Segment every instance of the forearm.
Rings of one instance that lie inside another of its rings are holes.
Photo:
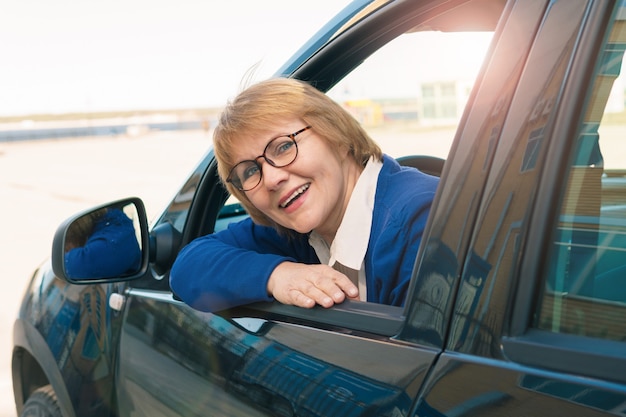
[[[243,249],[221,242],[213,236],[207,236],[192,242],[181,251],[172,268],[170,275],[170,284],[173,290],[181,299],[194,308],[204,311],[216,311],[236,306],[259,301],[268,301],[272,300],[267,291],[267,282],[274,268],[281,263],[293,259],[273,254],[261,254],[251,250]]]

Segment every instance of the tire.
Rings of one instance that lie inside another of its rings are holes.
[[[56,395],[51,385],[47,385],[38,389],[31,394],[25,403],[22,411],[19,417],[63,417]]]

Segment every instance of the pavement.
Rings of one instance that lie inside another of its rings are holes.
[[[25,287],[35,268],[49,256],[52,238],[57,226],[66,218],[74,213],[102,203],[130,196],[141,197],[145,203],[149,218],[159,215],[210,146],[211,139],[204,131],[174,131],[170,132],[151,132],[138,136],[99,137],[13,142],[0,142],[0,216],[3,220],[5,229],[0,238],[0,276],[3,280],[2,301],[0,305],[0,386],[0,417],[16,417],[13,395],[11,372],[11,360],[13,325]]]

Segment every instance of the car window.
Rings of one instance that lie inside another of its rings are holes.
[[[402,34],[378,50],[326,93],[350,112],[363,126],[386,154],[396,158],[414,155],[423,155],[446,159],[471,90],[494,32],[451,32],[421,31]],[[229,223],[243,219],[246,215],[238,201],[231,196],[222,210],[215,226],[215,232],[225,229]],[[424,165],[420,168],[426,172],[428,167]]]
[[[214,231],[217,232],[224,230],[230,223],[240,221],[244,219],[248,216],[245,210],[236,197],[230,196],[225,203],[219,214],[218,218],[215,225]]]
[[[492,32],[453,32],[417,31],[402,34],[381,48],[330,90],[328,94],[352,113],[379,144],[384,152],[395,158],[411,155],[428,155],[446,159],[479,69],[492,37]]]
[[[462,32],[410,31],[397,37],[379,49],[326,93],[350,112],[381,147],[383,152],[395,158],[415,155],[447,159],[459,123],[462,117],[473,86],[493,36],[493,32]],[[232,196],[225,204],[215,225],[215,232],[225,229],[229,223],[243,219],[246,215],[239,203]],[[418,167],[429,174],[429,166],[419,162]]]
[[[561,200],[550,249],[545,277],[545,287],[537,310],[535,327],[553,332],[580,335],[612,340],[626,340],[626,232],[626,115],[623,67],[624,52],[626,48],[626,15],[622,7],[617,13],[603,51],[597,64],[594,81],[589,92],[589,98],[575,146],[570,157],[569,172],[564,178],[567,182]]]

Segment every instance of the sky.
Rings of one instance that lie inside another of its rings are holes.
[[[0,0],[0,117],[46,113],[90,112],[120,110],[187,108],[220,106],[237,92],[248,77],[259,80],[269,77],[311,36],[331,18],[348,4],[350,0],[318,0],[304,7],[302,2],[290,0],[168,0]]]

